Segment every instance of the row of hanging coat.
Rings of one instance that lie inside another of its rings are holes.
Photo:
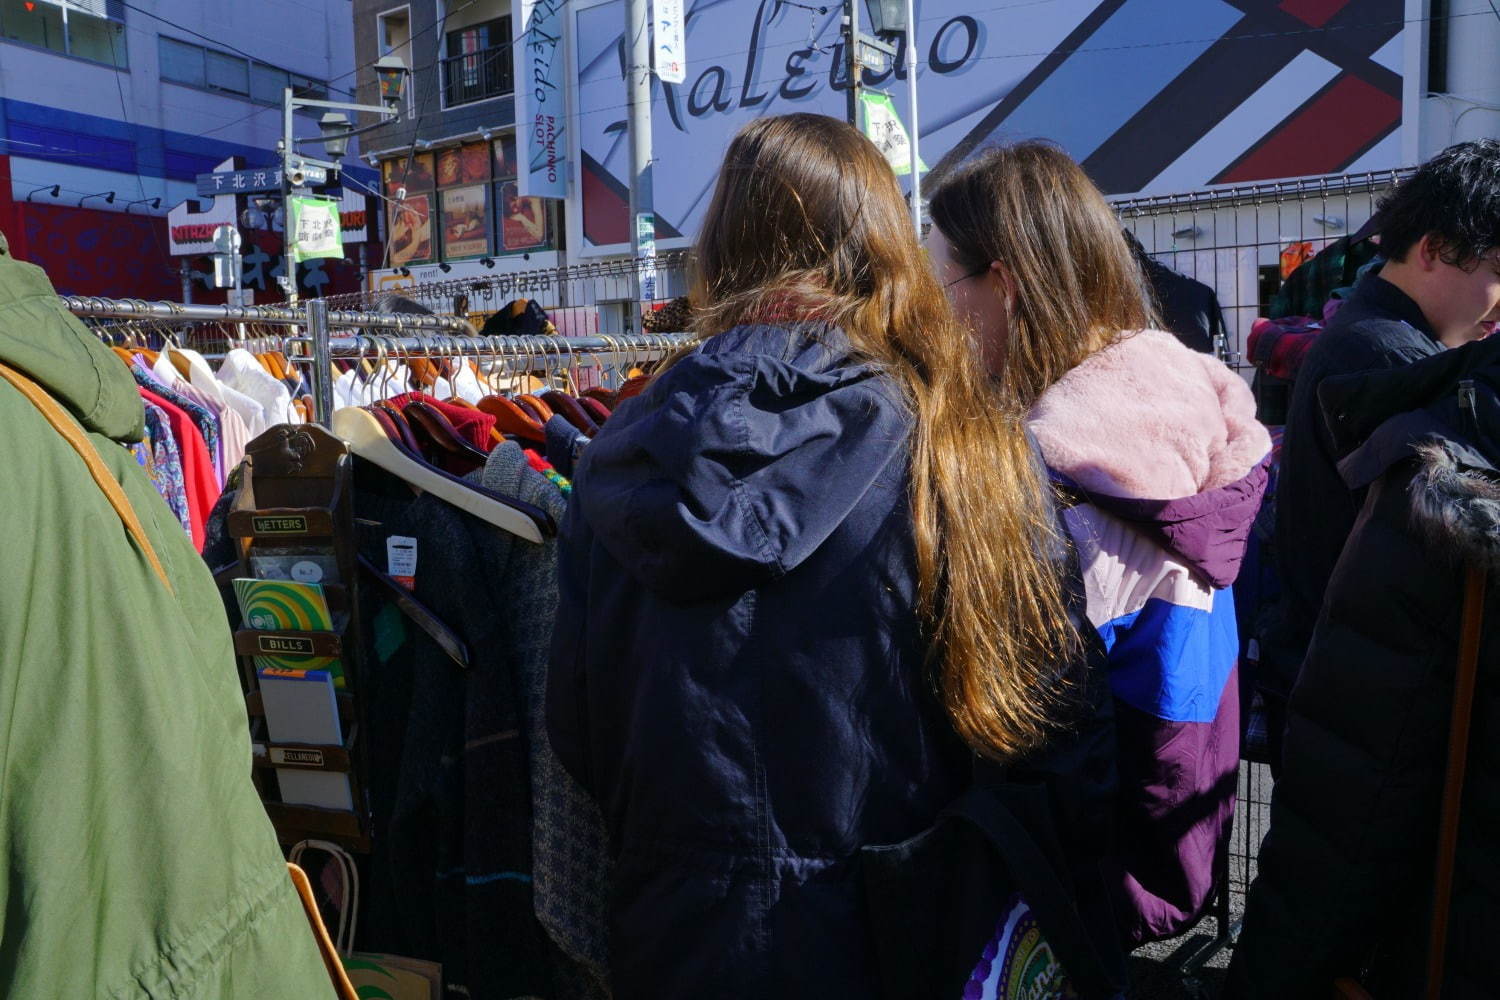
[[[327,371],[315,362],[315,342],[292,325],[306,323],[305,316],[290,309],[211,307],[88,298],[64,300],[76,313],[117,321],[96,323],[95,331],[110,344],[137,381],[145,411],[147,437],[132,450],[198,549],[204,544],[204,524],[228,476],[244,457],[246,444],[274,425],[311,421],[321,392],[332,396],[335,407],[377,407],[391,423],[402,447],[440,468],[465,472],[480,464],[488,448],[508,436],[528,442],[527,461],[564,487],[567,481],[545,458],[546,424],[559,409],[584,433],[592,433],[607,415],[617,385],[676,347],[685,337],[588,338],[587,344],[553,337],[456,337],[438,332],[473,333],[467,322],[444,317],[338,314],[328,317],[328,327],[428,331],[426,336],[398,338],[371,335],[330,340]],[[204,321],[219,322],[228,349],[221,355],[206,355],[184,345],[183,324]],[[614,364],[587,363],[591,353],[612,355]],[[408,420],[406,412],[413,402],[420,404]]]
[[[308,420],[310,396],[306,380],[271,338],[232,347],[228,352],[210,357],[184,344],[183,332],[160,321],[128,321],[95,327],[95,332],[109,344],[135,379],[145,415],[145,438],[132,446],[133,453],[174,515],[201,551],[205,524],[230,472],[243,460],[248,443],[274,425]]]
[[[552,1000],[604,1000],[608,995],[606,913],[610,875],[606,833],[598,809],[555,760],[545,734],[546,652],[557,598],[555,535],[567,502],[572,459],[617,407],[642,387],[654,365],[689,342],[685,336],[588,341],[359,337],[331,341],[328,348],[338,398],[358,400],[334,411],[330,427],[353,451],[352,504],[360,567],[380,585],[361,588],[363,699],[372,848],[356,865],[358,889],[352,892],[340,867],[303,856],[317,886],[332,886],[328,901],[357,951],[437,964],[446,992],[485,1000],[527,996]],[[233,555],[217,543],[225,533],[211,524],[209,562],[216,567]]]

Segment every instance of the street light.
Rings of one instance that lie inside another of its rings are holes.
[[[378,83],[380,98],[385,105],[392,108],[398,105],[402,98],[406,79],[411,72],[400,58],[394,55],[386,55],[373,64]]]
[[[328,111],[321,117],[319,125],[323,138],[322,144],[329,159],[338,162],[346,155],[351,123],[347,116],[338,111]]]
[[[907,28],[906,5],[904,0],[869,0],[868,8],[871,16],[871,32],[877,35],[906,33]]]
[[[45,185],[29,192],[25,200],[30,203],[34,194],[44,190],[50,190],[50,194],[52,198],[57,199],[60,195],[60,184],[54,184],[49,186]]]
[[[283,125],[280,145],[283,206],[290,206],[292,194],[305,193],[306,188],[326,183],[339,169],[339,162],[348,152],[348,138],[399,120],[401,112],[399,106],[408,69],[398,57],[388,56],[380,59],[375,65],[382,105],[367,105],[300,98],[290,86],[283,90]],[[303,155],[298,151],[294,134],[294,113],[300,109],[323,109],[325,113],[320,120],[320,136],[302,140],[323,144],[327,159],[321,160]],[[289,302],[296,302],[295,267],[288,267],[279,280],[285,288]],[[298,242],[295,227],[287,218],[285,256],[295,260]],[[339,112],[356,112],[378,116],[378,120],[362,127],[353,127],[348,118]]]

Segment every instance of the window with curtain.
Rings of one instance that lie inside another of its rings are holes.
[[[162,36],[159,40],[159,65],[161,79],[198,87],[207,87],[205,52],[201,47]]]
[[[0,35],[11,40],[118,67],[127,65],[123,4],[115,0],[0,0]]]
[[[257,102],[280,106],[283,100],[285,88],[289,85],[289,75],[286,71],[258,63],[253,63],[250,74],[251,98]]]
[[[207,83],[210,88],[242,96],[250,96],[249,67],[248,62],[242,57],[206,50]]]

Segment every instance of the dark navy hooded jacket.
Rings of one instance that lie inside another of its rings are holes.
[[[933,691],[916,614],[917,584],[907,491],[910,412],[875,366],[852,356],[837,330],[808,335],[771,327],[746,327],[715,336],[615,412],[581,458],[560,548],[560,599],[548,693],[549,730],[558,757],[602,805],[618,858],[611,927],[616,997],[864,997],[878,994],[856,860],[861,846],[899,842],[924,830],[969,784],[972,757],[954,733]]]

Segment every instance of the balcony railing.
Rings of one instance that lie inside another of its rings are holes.
[[[454,107],[502,96],[513,94],[513,66],[511,46],[507,44],[443,59],[442,67],[446,107]]]

